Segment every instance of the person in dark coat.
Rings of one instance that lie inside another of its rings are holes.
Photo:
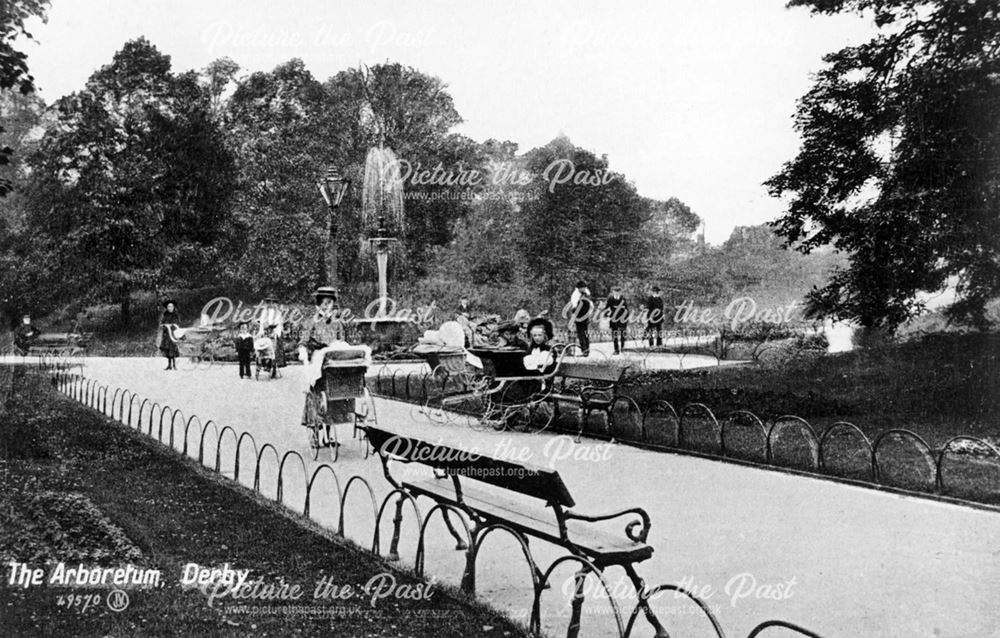
[[[22,319],[22,323],[16,328],[14,336],[14,344],[20,354],[23,356],[27,355],[31,347],[38,338],[40,331],[32,324],[30,315],[25,314]]]
[[[530,349],[527,342],[520,337],[521,326],[515,322],[509,322],[499,326],[497,330],[499,334],[499,346],[504,347],[516,348],[526,352]]]
[[[245,322],[240,324],[240,329],[235,339],[235,344],[239,365],[239,374],[241,379],[246,378],[251,378],[251,370],[250,366],[254,351],[254,338],[249,334],[248,324]]]
[[[626,299],[622,295],[620,286],[613,286],[610,294],[606,301],[606,305],[612,336],[614,350],[614,354],[620,354],[625,344],[626,333],[628,324],[628,315],[629,311]]]
[[[575,329],[582,357],[588,357],[590,352],[590,343],[588,331],[590,319],[594,310],[594,304],[590,296],[590,292],[585,282],[579,281],[571,297],[569,312],[570,316],[569,327]]]
[[[166,370],[176,370],[176,360],[179,355],[179,350],[172,331],[179,326],[180,320],[179,315],[176,310],[176,302],[173,300],[167,300],[163,303],[164,309],[160,323],[160,341],[159,348],[163,354],[167,359],[167,365]]]
[[[478,310],[470,301],[467,295],[462,295],[455,311],[455,317],[464,316],[466,319],[471,320],[476,316]]]
[[[662,329],[665,318],[664,309],[664,301],[660,294],[660,288],[654,285],[651,290],[651,295],[646,299],[647,319],[647,330],[648,342],[650,347],[654,346],[658,347],[662,346]]]

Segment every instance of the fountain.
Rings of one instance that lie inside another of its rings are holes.
[[[390,254],[399,241],[397,236],[402,233],[404,220],[403,212],[403,185],[399,163],[391,149],[381,146],[370,148],[366,157],[362,195],[362,210],[363,246],[366,253],[374,254],[378,275],[378,306],[373,315],[371,304],[366,308],[364,316],[354,319],[363,340],[372,345],[374,351],[384,350],[387,345],[396,345],[402,342],[406,326],[413,324],[412,318],[391,316],[389,306],[388,283],[388,263]]]

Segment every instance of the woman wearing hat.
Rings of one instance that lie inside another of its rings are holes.
[[[164,311],[161,317],[159,339],[159,349],[167,359],[167,366],[165,370],[176,370],[176,360],[179,355],[179,350],[174,335],[173,331],[178,328],[180,320],[176,308],[176,303],[173,299],[169,299],[163,302]]]
[[[368,346],[352,346],[345,342],[346,335],[343,321],[339,315],[336,305],[337,291],[331,287],[319,287],[314,296],[316,312],[308,326],[303,330],[299,350],[299,357],[305,368],[302,378],[307,392],[311,390],[316,380],[321,379],[323,362],[327,352],[339,350],[350,350],[365,360],[365,365],[370,364],[371,350]]]
[[[499,336],[499,343],[500,347],[516,348],[527,352],[529,348],[528,343],[520,337],[521,326],[515,322],[509,322],[500,325],[497,329]]]
[[[315,351],[324,348],[337,341],[345,341],[345,331],[343,323],[338,315],[336,306],[337,296],[336,289],[328,286],[318,287],[314,295],[316,313],[302,332],[299,346],[300,360],[307,363]]]

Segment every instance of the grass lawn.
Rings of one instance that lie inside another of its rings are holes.
[[[0,369],[0,398],[5,398],[3,375],[15,385],[0,415],[0,439],[5,461],[0,478],[0,557],[5,575],[0,590],[0,636],[521,636],[525,632],[506,618],[437,584],[427,584],[360,549],[332,538],[328,533],[183,458],[155,447],[152,442],[55,392],[43,376]],[[19,589],[8,584],[10,559],[45,568],[46,579],[61,560],[69,567],[130,565],[161,570],[161,587],[126,589],[131,602],[122,612],[111,611],[105,598],[84,608],[73,596],[108,595],[109,587],[91,589],[47,585]],[[260,578],[264,586],[299,585],[304,595],[298,600],[217,600],[210,606],[203,591],[180,587],[180,576],[187,563],[252,570],[249,581]],[[389,596],[372,604],[363,587],[378,574],[389,574],[398,584]],[[314,596],[315,582],[325,577],[342,592],[353,592],[343,600]],[[273,606],[252,616],[239,609],[241,605]],[[419,601],[395,596],[422,593]]]
[[[926,439],[932,447],[943,445],[952,436],[963,434],[986,438],[998,444],[1000,438],[1000,335],[977,333],[942,333],[900,343],[845,353],[798,358],[780,365],[723,367],[704,373],[646,373],[628,378],[623,393],[635,398],[641,405],[655,399],[665,399],[678,408],[689,402],[703,402],[719,416],[736,409],[749,410],[764,419],[790,414],[800,416],[821,431],[827,426],[841,420],[852,422],[872,438],[891,428],[908,428]]]

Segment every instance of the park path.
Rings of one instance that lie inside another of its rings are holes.
[[[564,437],[474,431],[461,424],[438,426],[414,417],[411,405],[376,398],[377,421],[384,428],[488,454],[501,450],[539,465],[557,467],[583,512],[614,511],[629,506],[645,507],[653,521],[649,542],[657,553],[639,569],[648,584],[680,583],[704,597],[730,636],[744,636],[760,621],[777,618],[799,623],[825,636],[1000,636],[1000,611],[995,602],[1000,586],[1000,516],[996,513],[734,464],[587,441],[574,446]],[[300,367],[285,368],[285,378],[272,381],[239,380],[235,365],[166,372],[161,359],[86,359],[83,374],[193,415],[246,432],[284,452],[293,449],[305,457],[308,475],[314,466],[299,422],[302,402]],[[478,595],[515,616],[526,617],[531,600],[528,570],[512,542],[499,537],[487,544],[479,568]],[[457,584],[463,561],[438,520],[429,540],[426,568],[430,577]],[[348,441],[335,468],[342,486],[351,474],[367,478],[379,503],[390,490],[376,458],[362,459],[357,443]],[[688,602],[665,595],[654,604],[672,635],[693,636],[714,635]],[[346,506],[346,536],[369,547],[375,521],[366,494],[355,492]],[[613,616],[600,602],[585,606],[584,635],[613,635]],[[304,497],[300,468],[285,467],[285,501],[299,511]],[[558,632],[565,599],[558,584],[544,599],[552,615],[546,625]],[[403,561],[412,565],[416,543],[412,514],[407,510],[401,549]],[[314,518],[331,525],[336,523],[335,499],[313,498]],[[268,454],[262,462],[261,491],[274,496],[278,467]],[[536,557],[544,567],[559,553],[534,542]],[[239,481],[252,486],[253,466],[242,460]],[[232,468],[233,444],[223,439],[223,466]],[[621,573],[608,572],[615,590]],[[625,613],[633,606],[621,596]],[[382,525],[384,540],[390,527]]]

